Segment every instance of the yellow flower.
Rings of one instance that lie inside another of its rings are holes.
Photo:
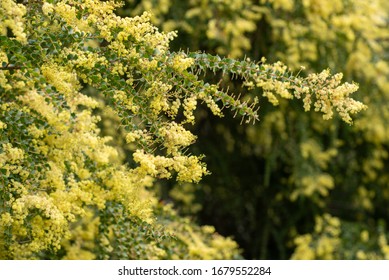
[[[0,130],[7,128],[7,124],[1,121],[0,122]]]

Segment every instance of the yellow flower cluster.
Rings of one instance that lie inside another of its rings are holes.
[[[194,124],[194,115],[193,113],[197,106],[197,96],[193,95],[184,100],[183,109],[184,107],[184,115],[186,118],[186,122]]]
[[[70,114],[69,112],[64,111],[60,113],[56,112],[56,108],[53,105],[46,102],[44,96],[40,94],[35,90],[27,92],[23,95],[19,96],[18,99],[31,109],[37,112],[47,120],[49,124],[55,126],[59,131],[63,131],[67,130],[69,122]]]
[[[304,176],[298,180],[297,185],[298,187],[291,193],[290,198],[294,202],[299,196],[303,196],[312,197],[316,192],[322,196],[329,196],[329,190],[334,189],[334,180],[332,176],[326,173],[320,173],[316,174]]]
[[[117,103],[118,102],[122,102],[126,108],[126,109],[130,110],[135,114],[137,114],[139,110],[139,106],[137,105],[133,102],[133,98],[130,95],[123,91],[119,90],[117,91],[115,91],[114,96],[113,96]]]
[[[0,71],[0,86],[6,89],[10,90],[11,88],[11,87],[8,83],[8,81],[5,75],[4,71]],[[8,58],[6,53],[0,50],[0,63],[8,63]]]
[[[362,168],[363,170],[366,175],[366,179],[370,180],[368,181],[373,181],[377,180],[378,175],[378,171],[383,169],[385,165],[384,163],[386,159],[387,159],[389,155],[387,151],[386,150],[381,148],[377,148],[368,156],[364,162],[363,161]]]
[[[7,162],[8,162],[12,164],[16,164],[21,162],[22,159],[23,161],[24,156],[24,152],[23,150],[18,148],[14,148],[11,143],[5,143],[7,144],[2,144],[2,153],[0,159],[1,166],[2,166]]]
[[[261,19],[260,7],[250,1],[234,0],[196,0],[188,1],[186,12],[182,14],[182,18],[174,20],[166,20],[166,14],[172,9],[173,3],[171,0],[162,0],[154,1],[146,0],[141,2],[131,12],[134,16],[145,11],[151,11],[152,14],[151,19],[154,24],[161,26],[164,31],[181,30],[190,34],[196,34],[200,29],[203,30],[208,39],[218,42],[217,53],[236,58],[241,57],[245,50],[249,50],[251,47],[250,39],[246,36],[247,33],[252,32],[256,29],[256,20]],[[188,22],[197,22],[195,26]],[[134,3],[130,0],[126,0],[132,4]]]
[[[150,107],[151,107],[155,116],[156,116],[162,112],[170,112],[171,117],[176,115],[171,110],[168,101],[169,92],[172,88],[172,85],[165,83],[161,81],[155,81],[147,90],[144,94],[151,98]]]
[[[78,81],[77,76],[74,72],[68,71],[62,67],[59,66],[53,63],[50,63],[41,65],[41,71],[42,75],[46,78],[47,82],[55,87],[59,93],[61,93],[71,102],[75,102],[69,104],[74,111],[76,107],[79,104],[76,97],[79,93],[78,92],[81,87]],[[94,106],[97,106],[97,102],[90,100]],[[84,100],[89,98],[84,95]],[[62,79],[58,79],[59,76]]]
[[[364,209],[368,211],[372,211],[374,208],[373,200],[375,196],[375,192],[373,190],[369,190],[365,187],[363,186],[359,186],[357,189],[357,193],[355,199],[355,203],[356,207],[362,207],[362,209]]]
[[[196,140],[196,137],[190,132],[186,130],[181,126],[174,122],[170,122],[167,126],[163,127],[159,131],[160,135],[163,137],[164,141],[163,145],[166,147],[168,154],[177,155],[179,154],[179,150],[183,147],[189,146],[191,144]]]
[[[131,214],[150,222],[152,210],[149,205],[153,197],[141,187],[150,185],[150,179],[146,176],[129,171],[122,167],[101,168],[111,162],[110,158],[117,156],[116,151],[105,145],[107,139],[101,139],[96,135],[91,134],[96,128],[96,118],[92,117],[88,111],[79,113],[73,124],[66,127],[59,125],[60,115],[38,98],[23,98],[24,105],[29,105],[47,118],[53,129],[57,129],[54,135],[47,134],[44,130],[37,134],[37,128],[31,129],[33,138],[36,138],[36,149],[46,156],[49,168],[42,172],[42,177],[31,180],[28,172],[23,176],[24,180],[23,184],[13,180],[9,188],[11,198],[6,203],[12,210],[12,216],[2,215],[0,229],[12,228],[13,241],[11,246],[7,249],[8,255],[3,258],[30,258],[33,253],[62,246],[70,247],[67,258],[74,258],[76,244],[70,245],[63,241],[77,235],[77,230],[71,230],[71,223],[81,220],[88,214],[87,208],[92,207],[103,209],[107,200],[113,200],[120,201],[131,210]],[[11,173],[22,175],[24,155],[24,150],[13,147],[9,144],[3,144],[0,156],[1,168],[7,170]],[[87,165],[85,156],[89,157],[102,170],[93,174]],[[94,256],[85,248],[77,253],[77,258]],[[35,102],[42,102],[38,109]],[[33,215],[30,219],[31,212],[37,212]],[[22,170],[15,170],[18,166]],[[98,180],[94,179],[97,175]]]
[[[260,0],[261,4],[271,4],[274,8],[275,10],[279,10],[279,9],[287,11],[291,11],[295,6],[295,5],[294,1],[290,0]]]
[[[104,65],[108,65],[108,62],[106,58],[95,53],[90,52],[86,52],[82,50],[73,48],[63,48],[61,51],[60,56],[61,60],[65,60],[66,62],[68,56],[71,55],[76,58],[69,61],[67,61],[68,65],[74,67],[82,67],[82,68],[90,70],[94,68],[97,63]],[[91,82],[90,78],[85,75],[79,75],[81,79],[85,80],[87,82]],[[119,70],[117,69],[112,69],[112,71],[117,72],[115,71],[119,72]]]
[[[380,236],[378,238],[378,243],[382,253],[383,254],[385,259],[389,259],[389,247],[387,239],[385,235],[384,234],[380,234]]]
[[[341,242],[340,238],[341,230],[341,225],[339,219],[328,214],[323,214],[325,215],[316,217],[315,222],[315,229],[313,234],[307,234],[299,236],[295,238],[295,242],[296,248],[292,256],[292,259],[301,259],[305,260],[320,259],[328,259],[328,260],[337,258],[337,250]]]
[[[135,169],[141,174],[148,175],[155,177],[164,178],[170,178],[173,171],[177,172],[177,180],[185,182],[198,182],[203,176],[208,174],[207,170],[203,163],[201,163],[199,157],[195,156],[189,156],[177,155],[170,158],[148,154],[141,150],[137,150],[134,154],[134,160],[141,165]]]
[[[96,254],[92,253],[95,246],[95,241],[98,237],[98,229],[100,222],[99,218],[95,216],[95,212],[87,209],[84,218],[79,220],[70,233],[68,240],[63,241],[62,246],[66,251],[66,255],[62,259],[69,260],[89,260],[96,259]]]
[[[220,107],[218,106],[212,97],[214,93],[218,91],[218,89],[216,85],[211,85],[207,87],[206,90],[202,91],[198,94],[198,99],[206,103],[207,106],[215,116],[223,117],[223,114]],[[191,107],[195,110],[195,106],[187,106],[190,108],[188,108],[190,111]],[[184,113],[185,115],[185,110]]]
[[[239,252],[237,245],[237,243],[230,238],[224,238],[218,234],[213,226],[203,226],[199,228],[193,228],[189,219],[187,218],[183,218],[178,221],[175,221],[167,225],[167,230],[172,232],[179,243],[177,244],[184,244],[188,247],[188,251],[185,254],[185,259],[192,259],[190,260],[199,259],[215,260],[222,259],[233,259]],[[163,209],[174,217],[176,214],[169,204]],[[175,259],[181,258],[176,254],[170,258]]]
[[[0,121],[0,130],[5,129],[3,128],[7,128],[7,124],[5,124],[5,123]]]
[[[321,206],[324,201],[319,197],[327,197],[331,189],[335,188],[334,177],[324,171],[326,171],[330,162],[338,153],[337,148],[330,148],[325,151],[315,139],[308,139],[300,144],[300,153],[304,161],[301,167],[304,172],[296,172],[288,179],[295,184],[294,190],[290,193],[289,198],[293,201],[297,200],[298,197],[303,196],[309,197]]]
[[[6,144],[2,144],[2,152],[0,155],[0,168],[1,168],[6,171],[5,172],[5,176],[9,177],[11,175],[18,175],[23,179],[25,179],[29,177],[29,175],[28,171],[24,170],[23,167],[22,163],[25,155],[24,156],[24,151],[18,148],[15,148],[9,143]]]
[[[303,100],[305,111],[310,111],[313,102],[314,110],[323,113],[323,119],[327,120],[332,118],[334,108],[345,123],[351,124],[352,120],[350,114],[354,114],[366,109],[366,105],[349,97],[349,95],[358,90],[358,85],[354,83],[345,83],[341,84],[342,74],[336,74],[331,76],[329,70],[325,70],[318,74],[310,74],[305,78],[301,80],[299,78],[291,79],[286,78],[286,81],[280,81],[268,76],[263,75],[262,73],[253,77],[257,87],[263,88],[265,97],[274,105],[279,105],[279,100],[274,93],[285,99],[291,99],[295,98]],[[288,68],[279,62],[273,65],[263,65],[266,71],[282,73],[280,74],[284,75]]]
[[[311,158],[315,163],[316,164],[322,168],[327,168],[329,162],[332,158],[336,156],[338,152],[335,148],[331,148],[325,151],[321,148],[318,142],[313,139],[308,139],[308,140],[300,144],[301,154],[305,160],[306,159]]]
[[[356,84],[345,83],[340,85],[341,81],[343,75],[341,73],[330,76],[329,70],[325,70],[318,74],[310,74],[307,79],[311,87],[315,86],[319,87],[315,92],[316,101],[314,103],[315,111],[319,111],[324,112],[323,119],[330,119],[333,115],[333,109],[334,107],[342,119],[347,123],[351,123],[352,121],[350,114],[354,114],[367,108],[363,103],[350,98],[348,96],[359,89]],[[304,106],[306,111],[310,109],[311,99],[311,94],[307,93],[304,98]],[[299,94],[298,90],[296,94]]]
[[[150,134],[147,130],[136,130],[126,134],[125,138],[127,143],[131,143],[140,140],[142,140],[146,142],[151,142],[152,140],[152,138]]]
[[[174,56],[172,64],[172,67],[179,72],[182,72],[193,65],[194,61],[192,58],[188,58],[184,53],[182,53],[175,56]]]
[[[7,27],[11,30],[16,39],[20,42],[25,44],[27,41],[25,30],[25,21],[24,17],[26,13],[26,8],[23,4],[18,4],[11,0],[2,0],[0,4],[0,34],[4,36],[7,35]]]
[[[322,259],[351,259],[368,260],[387,259],[388,257],[389,248],[386,235],[381,232],[373,239],[370,235],[368,230],[364,229],[353,234],[354,228],[350,228],[350,232],[347,232],[347,228],[344,229],[344,233],[342,233],[340,220],[337,218],[327,214],[324,215],[317,217],[316,216],[314,232],[311,234],[306,234],[296,237],[294,241],[296,246],[292,259],[301,259],[305,260]],[[372,250],[369,248],[373,242],[378,247]],[[342,235],[348,235],[346,240]]]
[[[207,20],[206,36],[210,39],[216,40],[222,42],[221,46],[217,48],[218,53],[224,55],[228,54],[231,57],[241,57],[245,51],[251,48],[250,40],[244,34],[256,30],[256,21],[262,16],[258,13],[259,7],[247,1],[236,0],[200,1],[196,0],[191,2],[191,8],[188,10],[186,15],[187,19],[198,18],[202,21]],[[192,34],[195,31],[193,27],[187,31]],[[227,17],[215,16],[216,13],[224,15]],[[210,9],[209,6],[214,6],[214,9]]]

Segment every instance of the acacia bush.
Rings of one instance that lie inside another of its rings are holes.
[[[351,127],[336,119],[325,121],[317,114],[297,109],[300,104],[294,100],[275,99],[260,87],[246,94],[259,97],[261,107],[260,121],[254,125],[240,125],[228,115],[224,119],[213,118],[204,110],[198,110],[198,121],[194,129],[199,138],[196,148],[207,155],[206,162],[213,175],[207,177],[198,185],[162,184],[161,193],[175,201],[181,212],[195,214],[199,222],[213,224],[220,233],[234,235],[247,258],[357,259],[377,259],[388,258],[387,235],[386,225],[389,219],[387,208],[388,200],[388,89],[389,6],[387,1],[375,0],[371,1],[267,0],[236,1],[228,0],[187,1],[163,0],[127,0],[120,14],[138,13],[144,10],[152,10],[152,21],[164,31],[178,29],[180,36],[172,42],[172,48],[196,50],[200,49],[212,54],[227,55],[232,58],[259,60],[263,57],[273,63],[281,60],[295,73],[305,66],[302,76],[318,72],[328,67],[333,71],[342,73],[346,81],[355,81],[360,86],[356,98],[361,100],[370,108],[361,113]],[[242,80],[223,79],[221,84],[233,90],[241,90]],[[207,80],[216,81],[222,78],[206,75]],[[273,101],[275,107],[261,99]]]
[[[366,109],[365,105],[349,97],[359,87],[351,82],[341,83],[342,74],[331,75],[328,69],[303,76],[279,62],[268,64],[264,61],[256,64],[249,59],[238,60],[200,52],[172,50],[170,44],[177,32],[163,32],[153,25],[147,12],[129,17],[119,15],[120,2],[92,0],[64,0],[26,1],[3,0],[0,5],[0,131],[0,259],[220,259],[241,258],[241,253],[236,242],[215,232],[214,226],[198,226],[189,218],[179,215],[172,205],[159,199],[157,182],[168,179],[189,184],[199,182],[203,176],[209,174],[202,155],[188,149],[196,140],[197,136],[189,130],[196,124],[196,108],[202,102],[214,116],[222,116],[222,109],[227,107],[234,117],[239,115],[247,130],[258,118],[259,91],[273,104],[285,109],[290,102],[289,112],[309,111],[312,107],[327,121],[335,112],[344,122],[352,124],[350,115]],[[228,81],[235,78],[241,82],[243,96],[228,89]],[[321,175],[322,188],[330,188],[328,175]],[[324,156],[323,162],[328,163],[329,157]],[[264,111],[272,117],[276,113]]]

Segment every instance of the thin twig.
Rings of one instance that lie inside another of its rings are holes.
[[[8,65],[4,67],[2,66],[0,66],[0,70],[17,70],[22,69],[22,66],[12,65]]]

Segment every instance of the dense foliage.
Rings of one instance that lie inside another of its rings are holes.
[[[389,95],[389,27],[389,2],[382,0],[328,0],[324,1],[308,0],[194,0],[190,1],[162,0],[127,0],[127,5],[120,10],[122,14],[138,13],[144,10],[152,10],[153,22],[165,30],[179,29],[179,37],[171,44],[178,49],[201,50],[240,59],[246,57],[256,60],[266,57],[269,62],[282,61],[294,71],[299,71],[301,66],[306,67],[302,75],[318,72],[328,67],[333,71],[343,73],[346,81],[355,81],[360,85],[356,98],[368,105],[368,109],[361,113],[351,127],[335,119],[327,122],[315,113],[306,113],[298,109],[298,102],[278,99],[278,108],[260,100],[260,121],[255,125],[238,125],[236,121],[228,116],[222,119],[212,118],[203,110],[198,112],[199,120],[195,130],[200,139],[196,148],[207,155],[206,162],[213,176],[206,176],[199,186],[162,185],[162,194],[175,200],[183,213],[195,213],[200,222],[214,224],[219,232],[235,236],[248,258],[350,258],[388,258],[387,234],[389,187],[388,175],[389,119],[388,101]],[[232,90],[240,89],[242,80],[222,80]],[[254,96],[269,98],[266,92],[259,89],[252,92]]]
[[[254,251],[261,247],[261,253],[251,257],[268,257],[266,247],[275,243],[284,251],[288,240],[295,240],[297,248],[293,257],[349,257],[346,242],[354,243],[342,235],[341,227],[348,225],[329,215],[329,194],[339,185],[341,196],[345,191],[352,192],[357,208],[366,198],[373,211],[374,189],[369,188],[369,167],[376,171],[385,167],[374,164],[383,160],[384,143],[371,141],[371,166],[349,166],[352,160],[358,163],[358,156],[367,162],[370,158],[355,153],[354,148],[366,145],[367,137],[354,137],[353,133],[367,135],[370,128],[365,122],[373,117],[367,113],[350,130],[351,114],[364,110],[367,106],[349,97],[359,87],[351,81],[341,84],[342,74],[331,75],[329,70],[310,71],[300,74],[297,63],[310,68],[303,55],[294,62],[282,57],[292,68],[276,61],[255,63],[248,59],[235,60],[251,46],[244,32],[254,32],[259,22],[278,35],[283,25],[273,25],[280,13],[293,11],[274,8],[268,3],[257,4],[243,1],[178,2],[161,1],[134,3],[130,1],[124,6],[117,1],[77,0],[16,1],[3,0],[0,5],[0,259],[38,258],[69,259],[221,259],[241,257],[237,243],[216,233],[214,226],[199,226],[175,210],[164,199],[165,180],[181,182],[170,192],[172,198],[181,198],[190,213],[198,200],[217,202],[202,214],[220,209],[213,217],[221,223],[234,222],[239,231],[233,232],[237,240],[247,241],[245,234],[258,233],[252,240]],[[255,171],[251,176],[231,177],[231,154],[246,161]],[[193,40],[206,45],[182,45],[174,52],[170,45],[177,33],[169,30],[163,32],[150,22],[150,17],[164,28],[188,28],[174,45]],[[213,173],[198,197],[193,197],[193,186],[209,173],[202,154],[206,154]],[[374,43],[387,34],[372,20],[377,32],[358,32]],[[217,123],[209,114],[220,117],[224,107],[241,119]],[[361,171],[361,181],[342,183],[348,177],[341,167],[351,167],[350,175]],[[301,225],[308,229],[313,215],[317,215],[314,233],[298,236]],[[262,54],[273,60],[278,52],[287,53],[287,47],[277,44],[281,49]],[[380,226],[378,250],[386,250],[385,235]],[[367,210],[348,217],[354,222],[370,214]],[[334,256],[334,246],[344,240],[345,250]],[[376,220],[361,228],[368,243],[370,229]],[[179,11],[188,10],[184,18],[165,19]],[[217,131],[215,143],[208,135],[207,126]],[[141,13],[142,8],[158,7],[152,16],[147,12]],[[179,51],[185,48],[204,49],[206,53]],[[309,249],[324,243],[324,254]],[[227,141],[228,151],[220,151],[220,140]],[[301,212],[308,208],[313,210],[301,222]],[[201,29],[211,41],[204,44]],[[251,228],[243,228],[252,217],[262,217],[250,221]],[[234,219],[223,220],[231,211]],[[285,212],[290,216],[286,223],[282,216]],[[190,29],[194,20],[200,28]],[[126,16],[127,9],[138,14]],[[336,120],[341,118],[348,126],[343,125]],[[331,161],[338,162],[331,171]],[[202,137],[194,147],[197,135]],[[260,118],[259,126],[252,124]],[[241,189],[244,181],[248,189]],[[327,61],[329,66],[342,71]],[[128,8],[137,3],[137,9]],[[217,52],[230,58],[219,57]]]

